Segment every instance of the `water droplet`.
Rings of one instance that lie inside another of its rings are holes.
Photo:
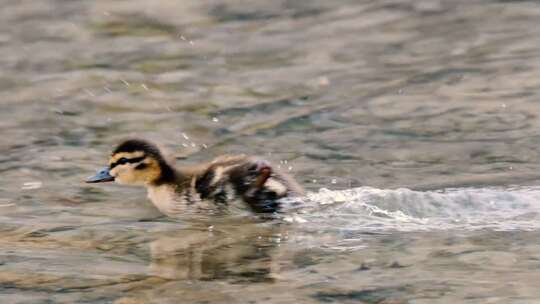
[[[502,108],[506,108],[508,106],[504,103],[502,103],[501,106]]]
[[[189,42],[193,47],[194,43],[191,39]]]
[[[9,203],[9,202],[7,203],[0,203],[0,208],[12,207],[16,205],[13,203]]]
[[[288,169],[290,171],[294,168],[291,166],[289,166]]]
[[[330,84],[329,79],[325,76],[321,76],[320,78],[319,76],[318,82],[319,80],[319,85],[322,86],[326,86]]]
[[[318,180],[314,179],[313,178],[312,183],[317,183],[317,181]]]
[[[9,199],[5,198],[0,198],[0,204],[11,204],[11,201]]]
[[[34,181],[32,182],[28,182],[24,183],[21,189],[24,190],[38,189],[42,187],[42,182],[40,181]]]
[[[187,140],[189,140],[189,138],[186,133],[183,133],[182,131],[181,135]]]
[[[332,185],[333,184],[336,184],[337,182],[337,178],[336,180],[335,178],[331,180]]]
[[[123,79],[120,79],[126,86],[130,86],[130,83]]]
[[[305,223],[308,221],[295,214],[291,215],[293,216],[288,216],[283,219],[286,221],[292,223]]]
[[[97,96],[94,94],[94,93],[87,89],[84,89],[84,92],[90,96],[93,97]]]
[[[146,90],[150,90],[149,89],[145,84],[141,84],[141,87]]]
[[[219,120],[217,117],[213,117],[212,120],[212,121],[216,123],[220,121]]]
[[[205,144],[202,144],[203,148],[207,149],[209,147]]]
[[[213,231],[214,227],[213,225],[212,225],[208,227],[208,231]]]
[[[184,147],[188,147],[189,146],[185,143],[182,143],[183,148]]]

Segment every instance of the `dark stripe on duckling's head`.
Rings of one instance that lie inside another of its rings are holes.
[[[114,167],[128,163],[137,163],[144,160],[146,157],[146,155],[143,155],[139,157],[130,158],[122,157],[113,163],[110,164],[110,169],[113,169]]]
[[[144,169],[148,167],[148,165],[144,163],[142,163],[138,164],[135,168],[136,170],[140,170]]]

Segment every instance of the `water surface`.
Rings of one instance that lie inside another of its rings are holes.
[[[540,72],[540,8],[535,1],[456,0],[452,1],[210,1],[27,1],[3,1],[0,5],[0,232],[0,297],[5,303],[318,303],[536,303],[540,297],[537,286],[540,263],[539,233],[540,165]],[[266,222],[256,217],[223,217],[174,220],[160,217],[141,189],[107,185],[85,185],[82,180],[104,164],[113,145],[129,135],[145,137],[163,143],[181,164],[202,161],[224,153],[245,153],[264,156],[296,176],[310,192],[280,219]]]

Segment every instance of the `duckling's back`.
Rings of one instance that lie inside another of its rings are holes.
[[[248,205],[253,211],[266,213],[278,211],[281,203],[280,199],[285,197],[303,195],[303,188],[290,176],[272,167],[269,162],[252,157],[243,155],[231,156],[226,155],[215,159],[203,170],[200,175],[196,176],[195,189],[203,200],[211,200],[218,204],[225,205],[239,199]]]

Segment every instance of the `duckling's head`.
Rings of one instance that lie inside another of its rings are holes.
[[[136,185],[147,185],[156,183],[166,175],[170,175],[172,171],[159,149],[155,144],[141,139],[131,139],[123,142],[115,148],[110,158],[108,166],[93,176],[86,180],[87,183],[95,183],[113,181],[121,184]]]

